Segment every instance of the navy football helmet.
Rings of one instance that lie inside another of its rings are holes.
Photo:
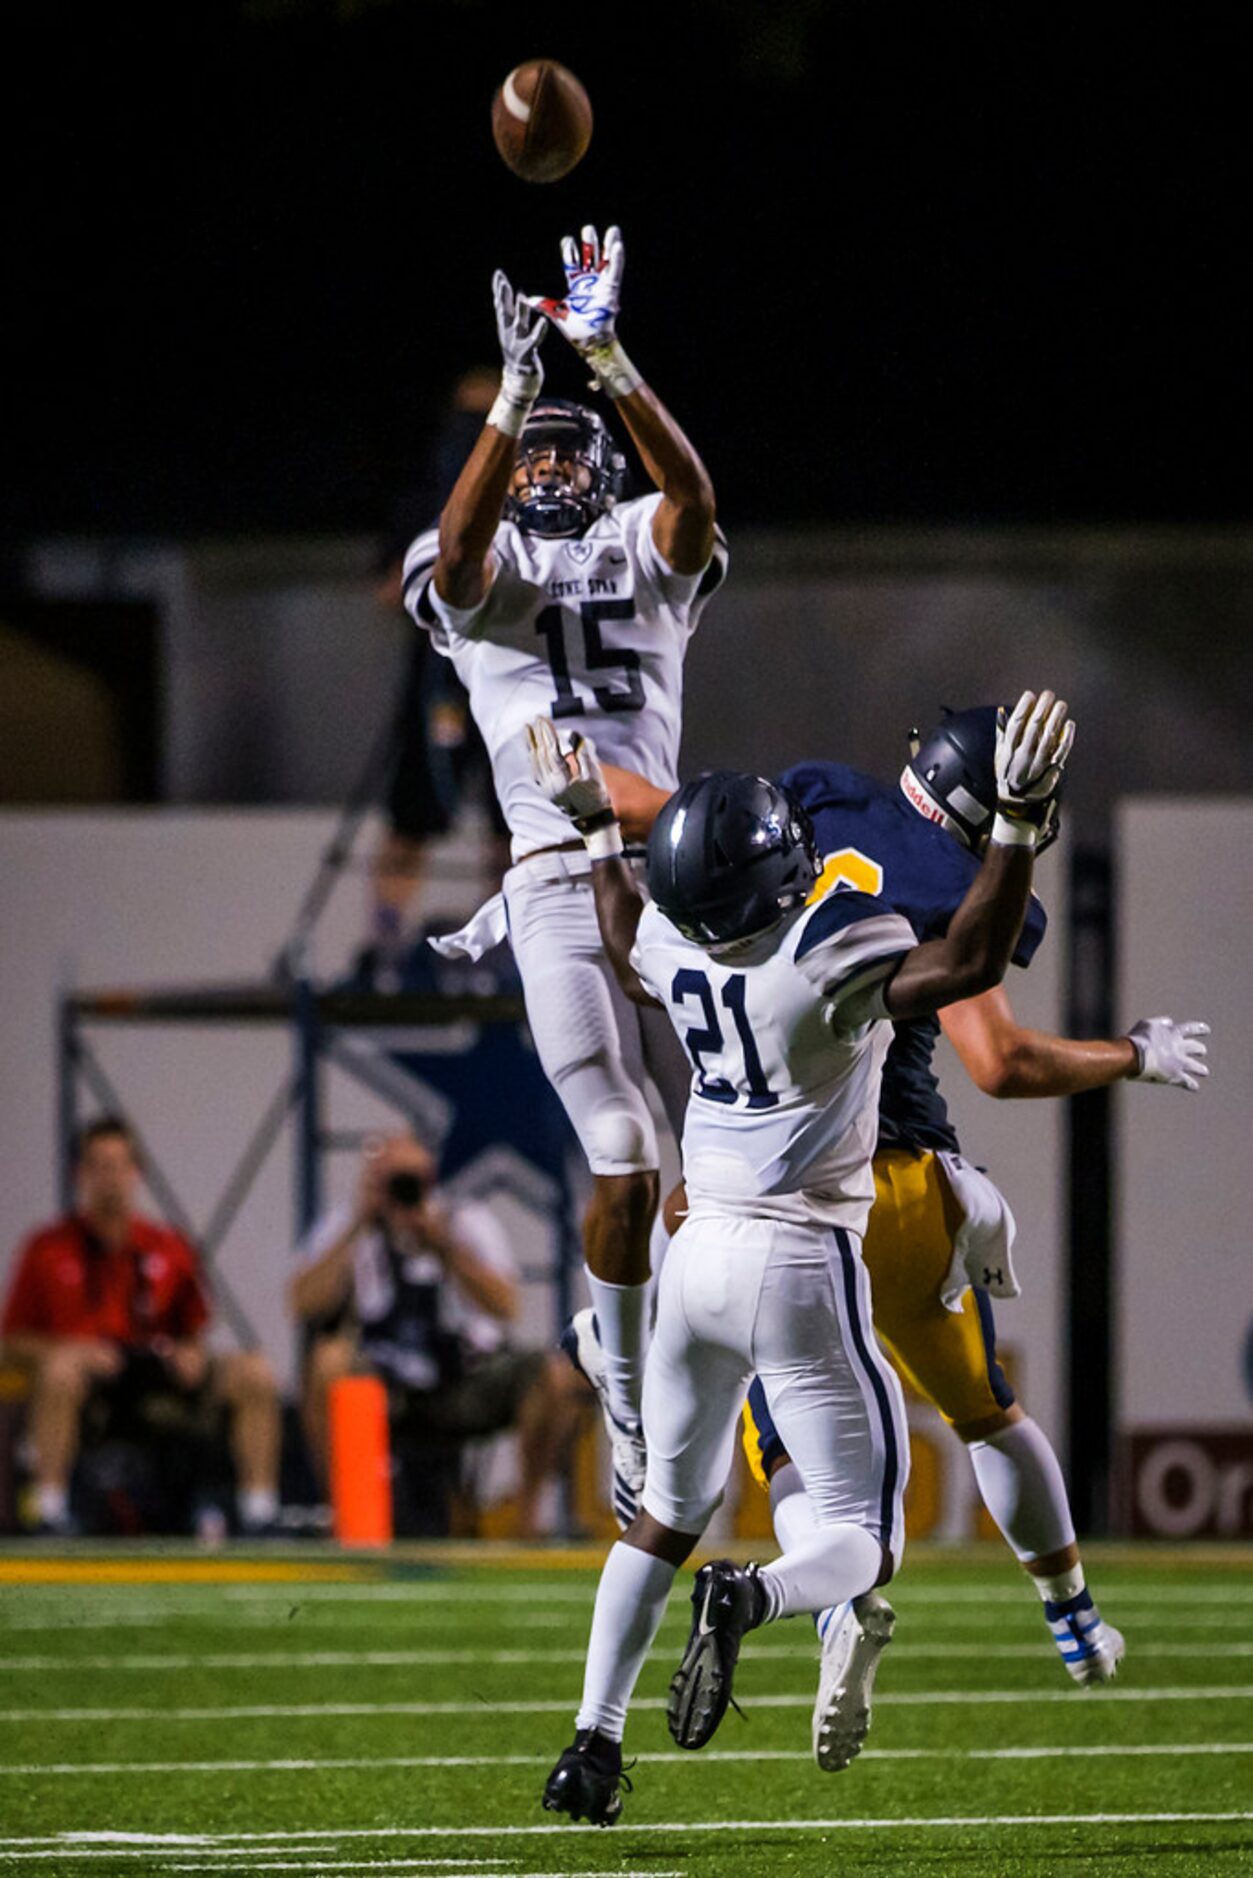
[[[658,908],[686,938],[710,947],[747,939],[770,928],[784,913],[804,903],[821,867],[808,814],[781,786],[757,776],[719,770],[684,785],[664,806],[649,836],[647,866],[648,888]]]
[[[530,533],[556,538],[577,536],[625,494],[626,462],[597,412],[567,400],[539,399],[533,406],[519,439],[513,484],[504,504],[504,517]]]
[[[991,705],[955,711],[944,706],[942,722],[915,747],[900,779],[901,789],[914,808],[976,853],[982,853],[988,841],[998,800],[995,760],[998,707]],[[1054,798],[1037,838],[1037,854],[1057,838],[1061,826]]]

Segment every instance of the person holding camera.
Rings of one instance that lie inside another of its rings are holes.
[[[238,1530],[248,1536],[268,1536],[278,1518],[279,1410],[275,1377],[261,1350],[210,1352],[203,1337],[212,1312],[195,1251],[176,1230],[137,1211],[143,1170],[134,1134],[123,1117],[103,1114],[84,1126],[74,1144],[75,1207],[69,1214],[32,1234],[17,1255],[0,1325],[5,1357],[30,1370],[29,1434],[34,1457],[34,1498],[38,1532],[56,1536],[76,1531],[69,1495],[86,1409],[97,1410],[108,1426],[143,1425],[143,1409],[156,1398],[175,1398],[187,1406],[225,1410],[235,1471]]]
[[[518,1537],[532,1536],[539,1530],[542,1491],[564,1460],[586,1392],[557,1355],[511,1348],[508,1332],[518,1316],[518,1273],[503,1230],[489,1208],[478,1202],[451,1204],[438,1192],[435,1157],[410,1133],[372,1144],[363,1159],[354,1203],[331,1211],[310,1233],[288,1295],[293,1314],[311,1335],[304,1371],[303,1420],[310,1455],[323,1483],[329,1472],[329,1394],[334,1382],[351,1373],[376,1373],[388,1387],[392,1416],[416,1440],[447,1447],[513,1429],[519,1437]]]

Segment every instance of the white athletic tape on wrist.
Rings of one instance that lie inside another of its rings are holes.
[[[503,434],[515,439],[520,436],[530,414],[534,402],[542,386],[542,375],[537,372],[526,372],[511,364],[506,364],[502,376],[501,387],[485,421]]]
[[[591,831],[584,838],[585,846],[588,854],[592,861],[605,860],[621,854],[624,850],[624,843],[620,823],[614,822]]]
[[[512,439],[520,437],[529,417],[534,400],[534,394],[521,400],[512,395],[503,386],[489,411],[486,422],[504,435]]]
[[[1036,847],[1038,831],[1033,824],[1006,816],[998,811],[995,816],[990,841],[996,845]]]
[[[614,400],[628,396],[644,383],[642,376],[635,368],[618,341],[615,339],[607,345],[590,346],[583,351],[583,357],[593,371],[592,389],[601,389]]]

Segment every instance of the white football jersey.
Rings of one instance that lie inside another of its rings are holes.
[[[835,1022],[840,1005],[874,985],[918,941],[909,922],[868,895],[838,888],[786,919],[759,940],[722,958],[685,939],[653,904],[641,916],[631,961],[647,989],[664,1004],[694,1066],[682,1146],[689,1205],[725,1212],[827,1223],[862,1232],[874,1193],[871,1162],[877,1138],[880,1073],[893,1031],[889,1021],[873,1021],[845,1031]]]
[[[531,719],[548,714],[563,737],[576,729],[592,737],[602,759],[638,772],[657,787],[675,790],[680,740],[683,659],[704,602],[721,581],[727,553],[720,535],[711,565],[699,576],[678,575],[663,561],[652,539],[652,524],[661,495],[620,503],[577,538],[545,538],[503,521],[494,536],[495,574],[484,600],[473,610],[455,610],[439,598],[431,578],[438,552],[438,530],[430,530],[412,544],[405,559],[404,600],[414,620],[429,632],[435,649],[452,660],[491,758],[495,788],[513,838],[513,858],[571,839],[571,826],[561,810],[544,798],[532,781],[524,731]]]

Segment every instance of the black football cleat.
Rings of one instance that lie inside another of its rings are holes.
[[[732,1683],[743,1635],[763,1622],[766,1599],[756,1565],[741,1567],[726,1559],[708,1563],[697,1572],[692,1596],[693,1614],[692,1626],[681,1663],[671,1682],[666,1715],[673,1740],[683,1749],[703,1748],[714,1735],[732,1698]]]
[[[574,1742],[562,1753],[545,1786],[542,1803],[545,1810],[567,1813],[575,1821],[586,1818],[589,1823],[610,1827],[620,1817],[623,1802],[620,1788],[631,1791],[631,1783],[622,1770],[621,1745],[594,1728],[577,1730]]]

